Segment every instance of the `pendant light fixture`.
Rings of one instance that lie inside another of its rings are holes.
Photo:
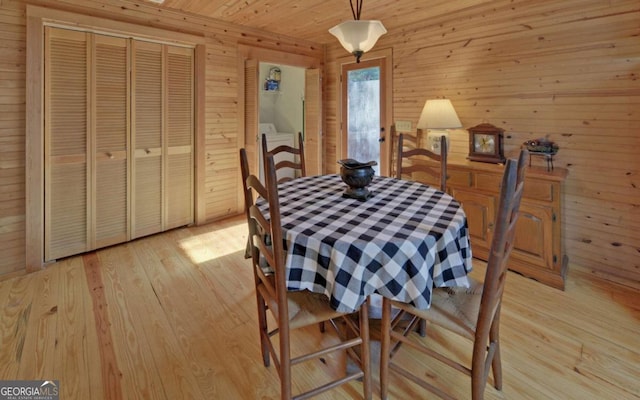
[[[330,33],[336,37],[344,48],[356,57],[356,62],[359,63],[361,58],[364,53],[372,49],[379,37],[387,32],[380,20],[360,20],[362,8],[363,0],[356,0],[356,6],[354,6],[353,0],[350,0],[351,9],[354,20],[341,23],[328,30]]]

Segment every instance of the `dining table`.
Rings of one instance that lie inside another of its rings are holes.
[[[461,206],[452,196],[426,184],[389,177],[375,176],[368,188],[370,196],[364,201],[343,195],[347,187],[338,173],[298,178],[278,185],[281,220],[286,249],[287,286],[289,290],[307,290],[327,295],[333,308],[344,313],[356,311],[370,295],[378,294],[383,297],[411,304],[420,309],[430,308],[432,291],[436,287],[469,287],[467,275],[472,269],[472,255],[466,216]]]

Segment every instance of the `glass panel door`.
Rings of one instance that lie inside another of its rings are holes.
[[[374,168],[376,175],[380,175],[380,171],[384,171],[383,165],[386,161],[386,151],[384,139],[384,72],[382,58],[358,63],[347,64],[343,66],[342,82],[343,116],[343,132],[347,132],[343,137],[343,147],[346,151],[346,158],[351,158],[361,162],[375,161],[379,164]]]

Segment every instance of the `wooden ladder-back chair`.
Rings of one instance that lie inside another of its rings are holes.
[[[407,175],[412,176],[413,173],[425,173],[440,181],[440,191],[446,191],[447,168],[447,145],[445,136],[441,136],[441,154],[435,153],[427,149],[420,148],[418,144],[418,136],[412,136],[401,132],[398,136],[396,151],[396,178],[401,179],[403,175]],[[433,163],[427,163],[419,158],[425,158],[437,162],[437,166]],[[410,160],[410,164],[405,162]]]
[[[286,168],[290,168],[294,170],[294,175],[295,177],[298,170],[297,176],[306,176],[306,172],[304,152],[304,146],[302,133],[298,131],[298,148],[286,145],[280,145],[268,151],[268,143],[266,134],[262,133],[262,149],[263,161],[267,159],[267,154],[272,154],[276,160],[281,153],[283,155],[287,153],[293,155],[294,162],[288,159],[281,160],[275,163],[276,172]],[[282,177],[278,179],[277,183],[282,183],[292,179],[289,177]]]
[[[413,173],[422,173],[426,174],[433,179],[438,180],[440,184],[439,188],[442,192],[446,192],[447,169],[447,157],[448,149],[445,135],[440,137],[440,143],[441,154],[437,154],[427,149],[419,147],[419,139],[423,130],[418,130],[416,136],[400,133],[397,140],[396,147],[396,177],[401,180],[404,175],[413,178]],[[418,331],[423,338],[426,334],[426,325],[424,320],[421,320],[417,328]],[[395,127],[392,127],[392,138],[395,133]]]
[[[340,313],[331,308],[327,296],[307,291],[288,291],[286,282],[285,251],[280,212],[274,160],[272,155],[267,155],[265,165],[265,185],[254,175],[249,174],[245,151],[241,148],[240,152],[245,201],[248,207],[248,219],[252,245],[251,249],[258,313],[259,334],[264,365],[269,366],[272,358],[279,376],[281,391],[281,399],[303,399],[311,397],[350,381],[362,379],[363,385],[364,399],[371,399],[372,393],[370,371],[370,352],[368,310],[368,301],[363,304],[357,315]],[[292,367],[301,363],[320,358],[337,351],[346,351],[347,355],[355,359],[360,369],[352,373],[347,372],[341,377],[294,396],[292,392]],[[309,353],[292,357],[291,350],[292,331],[325,321],[335,328],[341,341]],[[275,326],[270,328],[267,316],[268,312],[272,314]],[[347,329],[351,331],[350,339],[345,339]],[[344,323],[340,328],[336,319],[341,319]],[[263,198],[258,201],[253,200],[259,197]],[[257,202],[266,202],[259,206]]]
[[[470,288],[434,288],[431,309],[419,310],[408,304],[383,299],[381,359],[380,379],[382,400],[387,398],[389,370],[394,371],[444,399],[454,399],[446,391],[423,379],[424,374],[412,372],[393,362],[393,357],[402,344],[409,344],[411,349],[424,353],[471,377],[471,395],[473,400],[481,400],[483,396],[490,369],[493,369],[493,382],[496,389],[501,390],[502,384],[499,331],[501,304],[507,272],[507,263],[514,243],[515,227],[518,218],[520,201],[523,193],[526,150],[522,150],[518,161],[511,159],[507,160],[502,181],[499,204],[484,282],[479,282],[470,278]],[[410,337],[411,329],[398,330],[400,319],[406,319],[406,312],[413,318],[409,326],[415,325],[419,319],[424,319],[451,332],[462,336],[473,342],[471,367],[426,346]],[[392,319],[391,305],[401,311]]]

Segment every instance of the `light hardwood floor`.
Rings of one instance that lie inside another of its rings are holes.
[[[247,228],[242,216],[201,227],[179,229],[84,255],[62,260],[43,271],[0,282],[0,380],[27,379],[59,379],[62,399],[277,399],[279,391],[274,367],[264,368],[259,351],[255,302],[249,261],[243,258]],[[503,304],[502,331],[504,386],[502,393],[487,385],[486,399],[640,399],[640,297],[638,291],[593,279],[589,274],[571,268],[564,293],[512,273],[509,277]],[[343,369],[345,360],[338,357],[311,363],[293,375],[298,389]],[[437,368],[429,373],[449,387],[452,394],[463,399],[469,397],[469,378]],[[468,358],[469,344],[455,341],[429,326],[428,344],[438,346],[442,345]],[[391,399],[421,399],[429,397],[399,377],[392,376]],[[333,338],[312,327],[294,336],[294,351]],[[354,384],[331,392],[320,399],[360,399],[361,385]],[[425,366],[406,351],[399,355],[408,363]],[[481,276],[485,264],[475,261],[473,275]],[[374,398],[378,398],[378,378],[375,374]]]

